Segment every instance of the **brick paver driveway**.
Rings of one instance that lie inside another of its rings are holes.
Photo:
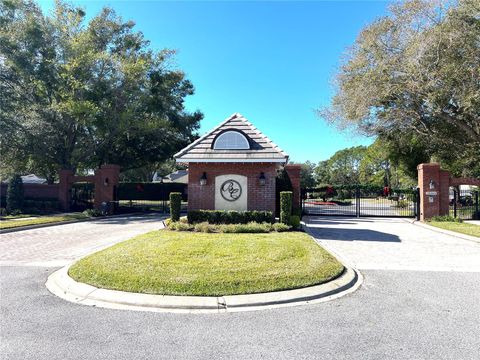
[[[209,360],[238,359],[336,359],[395,360],[416,359],[437,360],[446,359],[478,360],[479,349],[480,297],[479,244],[439,234],[398,219],[374,219],[322,218],[309,221],[313,230],[323,243],[359,268],[364,276],[364,283],[356,292],[331,302],[263,311],[222,314],[179,314],[124,311],[85,306],[67,302],[49,293],[44,284],[48,276],[59,268],[54,263],[64,263],[117,241],[160,227],[158,216],[126,219],[111,219],[0,235],[0,359],[10,360],[161,359]],[[435,269],[450,269],[456,271],[435,271]]]
[[[2,234],[0,236],[0,265],[62,266],[76,259],[94,251],[143,233],[162,227],[162,217],[156,214],[109,218],[86,222],[82,222]]]
[[[480,243],[475,242],[440,233],[412,224],[410,220],[399,218],[359,218],[337,217],[309,217],[305,219],[312,233],[319,241],[323,245],[336,254],[348,263],[361,270],[398,270],[480,272]]]

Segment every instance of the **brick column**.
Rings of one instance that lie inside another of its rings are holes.
[[[103,202],[108,203],[115,200],[115,190],[118,185],[119,181],[120,166],[110,164],[106,164],[101,166],[95,173],[95,192],[94,205],[96,209],[100,209]],[[114,209],[110,208],[111,213]]]
[[[290,179],[292,185],[293,191],[293,210],[297,210],[301,209],[301,192],[300,181],[301,165],[297,164],[292,164],[287,166],[286,164],[285,169]]]
[[[73,171],[64,169],[59,171],[59,179],[58,196],[60,204],[62,210],[66,211],[70,211],[70,192],[72,181],[73,175]]]
[[[417,166],[418,174],[418,184],[420,191],[420,220],[423,221],[439,215],[447,215],[449,210],[449,173],[440,169],[440,165],[437,163],[424,163]]]

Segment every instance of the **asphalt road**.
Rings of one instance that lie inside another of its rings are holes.
[[[366,282],[357,292],[334,301],[321,304],[253,312],[218,314],[177,314],[123,311],[88,307],[68,303],[50,294],[43,285],[46,279],[57,267],[21,266],[0,266],[0,359],[239,359],[479,359],[480,348],[480,271],[421,271],[399,270],[362,270]],[[392,245],[407,241],[400,236]],[[330,237],[334,228],[325,233]],[[317,228],[318,237],[324,233]],[[326,225],[344,227],[340,224]],[[349,241],[353,246],[357,241]]]

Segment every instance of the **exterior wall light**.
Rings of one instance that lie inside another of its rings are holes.
[[[429,185],[430,190],[431,189],[435,189],[435,182],[432,180],[430,180]]]
[[[108,186],[109,184],[109,179],[107,176],[104,180],[104,186]]]
[[[207,184],[207,177],[206,172],[203,172],[203,174],[200,179],[200,185],[203,186]]]
[[[259,183],[261,186],[265,186],[266,184],[266,178],[264,172],[261,172],[259,179]]]

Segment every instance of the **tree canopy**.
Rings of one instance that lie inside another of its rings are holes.
[[[320,162],[316,165],[309,161],[302,164],[301,183],[301,188],[313,188],[318,186],[331,185],[349,185],[362,184],[382,187],[387,186],[395,188],[403,188],[416,186],[416,173],[412,174],[401,164],[397,160],[388,156],[388,151],[384,151],[386,145],[382,140],[378,139],[369,146],[357,146],[339,150],[328,159]]]
[[[153,51],[141,32],[134,31],[134,22],[124,21],[110,8],[105,8],[88,22],[82,9],[57,0],[54,9],[48,16],[43,14],[35,2],[27,0],[0,0],[0,112],[2,172],[31,171],[52,179],[59,168],[78,170],[95,168],[104,163],[117,163],[125,170],[143,167],[163,161],[194,139],[202,116],[200,112],[188,113],[184,106],[185,97],[194,93],[194,88],[183,72],[172,66],[174,52],[170,50]]]
[[[412,158],[420,162],[433,158],[439,161],[456,175],[480,175],[480,3],[476,0],[441,1],[409,0],[391,5],[389,16],[383,16],[362,30],[355,43],[347,52],[345,60],[336,77],[335,95],[330,106],[319,110],[321,116],[343,128],[351,127],[365,134],[377,136],[390,145],[385,147],[390,156],[405,164],[411,174],[418,163],[412,164]]]

